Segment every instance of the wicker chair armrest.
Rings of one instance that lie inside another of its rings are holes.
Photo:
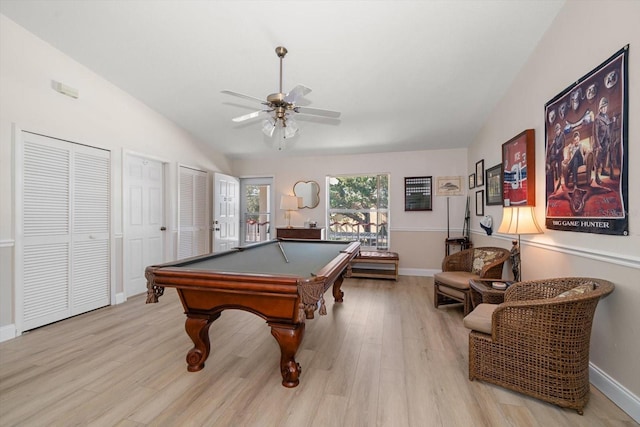
[[[500,261],[491,263],[484,266],[480,274],[480,278],[498,279],[502,278],[504,260]]]
[[[510,252],[505,249],[499,248],[490,248],[500,253],[500,256],[491,262],[486,264],[483,268],[480,274],[480,278],[485,278],[498,279],[502,278],[503,266],[505,261],[509,258]]]
[[[504,300],[505,302],[520,301],[526,301],[552,298],[566,290],[555,285],[537,281],[531,281],[529,282],[518,282],[511,285],[506,291]]]
[[[550,333],[549,326],[557,322],[556,316],[564,311],[560,306],[568,304],[565,300],[557,303],[551,303],[546,299],[539,300],[510,302],[501,304],[494,312],[492,316],[492,340],[497,343],[535,348],[535,343],[543,337],[548,337]]]
[[[608,281],[600,279],[584,277],[570,277],[564,278],[527,281],[512,284],[506,291],[504,301],[506,302],[535,300],[552,298],[585,282],[591,282],[597,284],[597,289],[593,291],[603,296],[607,295],[614,290],[614,285]]]
[[[591,322],[599,299],[607,295],[613,291],[614,285],[607,281],[595,279],[596,289],[587,293],[574,295],[561,298],[555,298],[562,290],[555,288],[553,296],[529,300],[514,300],[506,301],[498,306],[492,316],[492,339],[496,342],[512,345],[523,345],[526,341],[534,352],[536,347],[536,341],[543,337],[547,341],[552,339],[554,333],[563,334],[559,339],[564,341],[568,334],[579,334],[591,329]],[[584,283],[584,278],[570,278],[582,280],[565,280],[559,288],[566,290],[570,289],[580,282]],[[535,289],[532,282],[521,282],[511,286],[526,285]],[[569,330],[563,330],[561,325],[570,325]],[[582,322],[581,327],[576,328],[576,322]],[[570,321],[567,317],[572,317],[574,321]],[[537,292],[549,291],[544,289]]]
[[[468,249],[461,251],[457,252],[444,258],[442,262],[442,271],[471,271],[472,267],[472,261],[473,249]]]

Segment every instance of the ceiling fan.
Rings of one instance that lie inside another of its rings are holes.
[[[256,111],[231,119],[235,122],[241,122],[261,116],[269,115],[263,123],[262,131],[265,135],[272,137],[277,127],[282,128],[284,138],[291,138],[297,134],[298,128],[293,117],[295,113],[307,114],[332,118],[338,118],[341,112],[295,105],[297,102],[306,95],[311,92],[311,89],[302,85],[297,85],[289,92],[285,94],[282,89],[282,76],[283,60],[288,51],[285,47],[280,46],[275,49],[276,54],[280,59],[280,67],[279,92],[268,95],[266,101],[259,98],[235,92],[226,90],[221,91],[222,93],[261,103],[268,108]]]

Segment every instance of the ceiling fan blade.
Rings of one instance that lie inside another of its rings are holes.
[[[249,100],[258,102],[263,104],[268,105],[268,104],[265,100],[255,97],[235,92],[226,90],[221,91],[221,94],[222,93],[238,97]]]
[[[313,108],[309,107],[295,107],[294,110],[298,113],[306,114],[315,115],[333,118],[338,118],[341,114],[340,112],[322,109]]]
[[[232,119],[232,121],[237,122],[241,122],[258,117],[262,114],[273,110],[260,110],[251,113],[236,117]]]
[[[303,85],[296,85],[285,97],[285,102],[291,103],[295,104],[298,99],[303,97],[312,91],[311,89]]]

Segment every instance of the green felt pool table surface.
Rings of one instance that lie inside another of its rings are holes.
[[[352,242],[312,241],[281,240],[279,241],[271,241],[242,249],[210,255],[181,263],[176,263],[174,267],[192,270],[198,270],[237,273],[279,275],[289,275],[301,277],[316,275],[332,260],[342,252],[348,249]]]

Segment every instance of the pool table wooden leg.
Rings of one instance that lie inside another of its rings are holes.
[[[333,291],[334,301],[337,302],[343,302],[343,298],[344,294],[341,290],[341,287],[344,277],[342,273],[336,280],[333,285]]]
[[[299,376],[301,372],[301,368],[295,359],[295,355],[304,335],[305,324],[303,323],[292,325],[268,323],[271,327],[271,332],[279,344],[281,351],[281,359],[280,363],[281,373],[283,378],[282,385],[289,388],[296,387],[299,383]]]
[[[194,347],[189,351],[186,357],[189,372],[195,372],[204,368],[206,360],[210,352],[209,326],[220,316],[220,312],[215,314],[206,316],[192,316],[188,314],[185,324],[185,330],[194,343]]]

